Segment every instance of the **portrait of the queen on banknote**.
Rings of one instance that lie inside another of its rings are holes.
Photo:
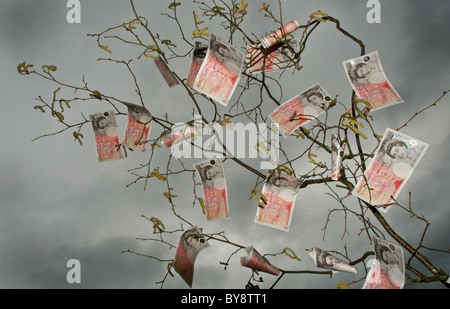
[[[266,200],[263,207],[258,207],[255,218],[255,222],[259,224],[265,225],[288,232],[294,209],[297,192],[302,182],[301,180],[293,176],[278,172],[274,172],[265,182],[262,192]]]
[[[107,111],[89,115],[90,119],[95,135],[97,155],[100,162],[122,158],[122,153],[120,147],[119,135],[118,128],[116,122],[114,111]]]
[[[323,113],[324,113],[332,99],[319,83],[316,84],[281,105],[270,114],[269,117],[273,122],[278,124],[283,137],[286,138],[299,127],[305,125],[309,122],[315,119]]]
[[[238,75],[241,73],[241,68],[243,64],[244,60],[243,53],[235,47],[213,34],[210,34],[210,50],[213,56],[221,63],[226,66],[227,69],[232,73]]]
[[[364,100],[370,103],[370,109],[374,110],[404,102],[387,78],[381,64],[377,50],[366,55],[345,61],[343,63],[348,78],[352,86],[359,98]]]
[[[173,263],[174,268],[191,288],[194,274],[194,267],[195,261],[200,251],[210,246],[206,239],[202,234],[198,226],[194,226],[184,232],[180,238],[179,243],[175,257]]]
[[[363,177],[361,177],[352,193],[372,205],[386,205],[391,203],[393,198],[396,198],[406,183],[426,151],[429,145],[406,135],[388,128],[385,133],[379,146]],[[391,207],[384,207],[379,209],[385,212]]]
[[[316,266],[320,268],[331,269],[335,271],[342,271],[356,274],[357,272],[356,268],[353,267],[344,262],[340,259],[332,255],[328,252],[317,247],[313,247],[313,249],[310,255],[314,262]]]
[[[226,106],[231,98],[239,82],[245,58],[245,54],[237,48],[210,32],[208,49],[206,55],[196,76],[192,87],[196,90],[208,96],[212,99],[221,104]],[[193,61],[194,66],[189,75],[194,75],[196,69]]]
[[[205,209],[207,220],[211,220],[224,218],[228,218],[229,214],[227,196],[227,190],[225,176],[222,163],[220,159],[213,158],[193,165],[200,176],[202,183],[204,197]]]
[[[123,145],[124,145],[132,149],[144,152],[146,151],[148,137],[150,133],[152,125],[152,117],[149,111],[145,107],[133,104],[127,104],[128,108],[128,122],[125,130],[124,137]]]
[[[401,246],[376,237],[372,237],[373,245],[376,259],[372,261],[372,267],[367,275],[366,280],[363,286],[363,289],[399,289],[403,288],[405,281],[405,267],[403,250]]]

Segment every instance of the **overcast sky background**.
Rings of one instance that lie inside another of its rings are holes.
[[[166,271],[166,264],[120,251],[129,249],[166,259],[174,258],[175,251],[155,243],[138,241],[135,237],[152,237],[152,224],[140,216],[159,217],[169,230],[179,228],[179,221],[173,219],[167,201],[161,194],[167,187],[154,178],[145,192],[142,182],[126,187],[135,178],[126,171],[148,161],[148,153],[130,152],[127,159],[102,163],[97,162],[93,132],[89,124],[83,127],[83,147],[73,141],[72,130],[32,142],[35,137],[62,129],[53,117],[33,109],[38,95],[50,101],[57,85],[33,76],[20,76],[16,70],[17,64],[24,61],[34,64],[36,69],[49,63],[58,66],[55,76],[62,81],[81,86],[83,76],[91,88],[126,101],[139,103],[132,81],[124,66],[96,60],[101,57],[129,60],[137,55],[129,47],[111,40],[103,42],[113,51],[112,56],[99,48],[94,38],[86,36],[132,20],[134,16],[128,1],[111,0],[81,1],[81,24],[68,24],[66,1],[46,0],[3,0],[0,5],[1,84],[3,101],[0,119],[3,144],[0,163],[0,288],[160,288],[155,282],[162,280]],[[414,0],[381,1],[381,24],[368,24],[366,0],[312,1],[283,1],[283,20],[305,23],[312,12],[320,10],[340,20],[343,28],[364,42],[367,52],[378,51],[386,75],[406,102],[373,113],[377,133],[382,135],[387,127],[396,129],[416,112],[434,102],[445,90],[450,89],[449,32],[450,3],[445,0],[420,1]],[[322,231],[329,209],[335,207],[334,200],[327,195],[325,185],[308,188],[299,192],[289,233],[253,224],[257,204],[248,197],[256,177],[230,161],[225,161],[230,209],[230,220],[207,222],[199,206],[192,207],[192,181],[190,174],[174,183],[178,211],[208,233],[225,231],[231,241],[247,246],[252,245],[260,252],[275,253],[289,246],[302,259],[300,263],[283,256],[268,259],[275,265],[285,269],[316,269],[306,250],[314,246],[328,250],[342,250],[346,245],[353,259],[372,249],[365,234],[342,237],[343,217],[334,215],[324,241]],[[413,208],[432,223],[425,239],[425,246],[443,249],[450,249],[450,228],[448,224],[450,192],[448,182],[450,167],[447,163],[450,146],[448,116],[450,109],[448,95],[442,102],[417,118],[401,132],[428,143],[430,147],[397,200],[407,205],[409,190],[412,194]],[[292,76],[286,73],[279,82],[283,85],[283,102],[318,82],[334,97],[337,93],[341,102],[348,105],[351,90],[341,62],[359,56],[359,46],[337,32],[333,22],[321,24],[310,39],[302,58],[303,69]],[[168,88],[151,59],[135,60],[131,64],[137,76],[147,108],[161,118],[167,111],[174,122],[191,121],[192,104],[181,87]],[[236,248],[211,241],[211,247],[201,252],[196,262],[193,288],[243,288],[252,273],[240,265],[239,258],[244,252],[234,255],[227,270],[221,265]],[[175,24],[161,14],[171,1],[150,1],[136,0],[135,4],[139,14],[148,18],[152,30],[176,42],[179,38]],[[286,275],[276,288],[335,288],[337,283],[362,279],[363,269],[359,264],[358,275],[339,273],[333,276]],[[412,220],[402,210],[392,209],[384,216],[402,237],[417,245],[424,227],[421,222]],[[263,1],[251,1],[247,21],[241,26],[259,37],[274,29],[274,24],[263,19],[258,11]],[[71,116],[78,120],[81,112],[85,115],[110,109],[103,101],[72,103]],[[77,258],[81,263],[81,284],[71,285],[66,282],[66,262]],[[432,263],[450,273],[449,254],[424,251]],[[179,13],[185,27],[193,28],[192,1],[183,1]],[[190,63],[188,57],[170,63],[181,76],[187,75]],[[177,273],[166,280],[164,288],[187,288],[185,283]],[[359,234],[361,225],[352,218],[346,227],[352,235]],[[277,278],[266,273],[261,288],[270,287]],[[290,153],[297,153],[300,145],[282,139]],[[414,288],[442,288],[443,284],[416,285]],[[225,32],[209,21],[206,25],[225,36]],[[165,158],[164,148],[155,160],[165,165]],[[126,117],[119,117],[121,137],[126,123]],[[177,245],[179,233],[167,240]],[[264,111],[269,113],[276,107],[270,103]],[[257,169],[260,161],[246,160]],[[276,11],[277,1],[266,1]],[[351,288],[362,288],[363,280]],[[186,160],[189,167],[198,160]],[[241,40],[235,44],[243,49]],[[70,91],[60,91],[70,97]],[[228,110],[219,106],[221,112]]]

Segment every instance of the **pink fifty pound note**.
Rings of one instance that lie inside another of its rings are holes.
[[[286,36],[287,34],[291,33],[296,30],[300,27],[300,24],[295,20],[294,20],[266,36],[261,39],[261,43],[264,48],[268,48],[276,43]]]
[[[100,162],[117,159],[121,159],[123,158],[120,146],[119,135],[118,129],[115,117],[114,111],[107,111],[89,115],[94,131],[95,135],[97,155]]]
[[[252,246],[244,248],[248,256],[244,256],[240,258],[240,261],[242,266],[250,268],[254,270],[259,271],[265,272],[274,275],[279,275],[280,271],[277,267],[274,266]]]

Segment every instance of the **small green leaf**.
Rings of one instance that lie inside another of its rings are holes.
[[[283,252],[284,254],[292,259],[298,260],[300,263],[301,259],[294,253],[294,251],[288,247],[287,247],[283,249]]]
[[[58,119],[62,122],[64,119],[64,115],[63,117],[62,113],[55,111],[53,111],[52,114],[53,115],[57,117],[58,117]]]
[[[171,2],[173,3],[169,4],[168,8],[174,8],[181,5],[181,3],[179,2]]]
[[[337,288],[340,289],[350,289],[349,285],[348,284],[343,282],[339,282],[338,284],[337,282]]]
[[[26,62],[22,62],[24,63],[19,63],[17,67],[17,70],[19,74],[23,75],[30,74],[30,71],[29,73],[28,68],[34,67],[33,66],[32,64],[28,64],[27,66]]]
[[[155,177],[160,180],[163,181],[167,180],[166,179],[166,177],[162,175],[162,174],[155,170],[151,172],[149,176],[150,177]]]
[[[102,96],[100,92],[97,90],[95,90],[91,93],[93,94],[90,94],[91,97],[99,100],[102,100]]]
[[[35,108],[33,109],[40,109],[44,114],[45,112],[45,111],[42,106],[38,105],[37,105],[33,107]]]
[[[58,68],[54,65],[43,65],[42,68],[44,72],[49,73],[47,72],[51,71],[55,72],[57,69]]]
[[[109,46],[107,46],[99,44],[99,47],[108,52],[111,54],[112,54],[111,50],[109,50]]]
[[[150,220],[154,225],[153,226],[154,231],[152,232],[155,234],[159,232],[163,232],[165,228],[164,223],[163,225],[162,221],[155,217],[151,217]]]
[[[198,198],[200,205],[202,209],[202,213],[204,214],[206,213],[205,208],[205,204],[203,198]]]

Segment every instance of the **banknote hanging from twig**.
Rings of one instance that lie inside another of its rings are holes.
[[[241,256],[240,261],[242,266],[250,268],[254,270],[259,271],[265,272],[270,274],[278,276],[280,271],[277,267],[273,265],[263,256],[252,246],[250,246],[245,248],[245,252],[247,253],[247,256]]]
[[[398,195],[407,182],[428,148],[428,144],[394,130],[387,128],[379,146],[364,174],[359,180],[352,193],[355,196],[374,206],[385,206],[379,209],[384,212],[388,211],[392,202]]]
[[[236,47],[230,44],[226,41],[210,32],[208,47],[205,54],[204,48],[201,43],[196,43],[193,58],[187,79],[189,85],[192,83],[192,88],[204,94],[220,104],[226,106],[231,98],[239,82],[241,76],[241,72],[245,61],[245,54]],[[202,66],[197,70],[199,62]]]
[[[194,164],[194,167],[200,176],[202,183],[204,199],[204,209],[207,220],[211,220],[227,218],[229,217],[229,211],[227,195],[227,189],[225,175],[223,165],[221,159],[214,158]]]
[[[195,261],[200,251],[210,246],[205,237],[203,236],[201,231],[198,226],[194,226],[184,232],[180,238],[178,246],[174,260],[172,265],[176,271],[191,288],[192,286],[194,274],[194,267]]]
[[[343,158],[346,144],[342,141],[341,141],[337,132],[333,132],[331,138],[331,151],[332,149],[331,158],[332,180],[338,180],[340,175],[340,171]]]
[[[193,136],[194,136],[195,132],[194,126],[190,126],[186,125],[182,127],[184,128],[177,129],[173,129],[169,131],[167,131],[162,135],[161,140],[164,146],[169,147],[175,145],[184,141],[187,140]]]
[[[173,71],[170,66],[166,63],[160,55],[154,59],[155,64],[166,82],[170,88],[176,86],[180,84]]]
[[[276,171],[265,181],[262,192],[263,201],[259,203],[255,218],[255,223],[261,224],[288,232],[290,227],[291,222],[298,190],[303,181],[295,177]]]
[[[376,110],[404,102],[387,78],[384,71],[379,58],[378,52],[377,51],[348,60],[343,62],[344,68],[348,79],[353,89],[359,98],[364,100],[370,103],[370,110]]]
[[[208,44],[203,42],[198,41],[194,41],[194,48],[189,71],[187,77],[187,84],[192,87],[194,86],[194,82],[196,78],[208,51]]]
[[[316,267],[328,269],[335,271],[340,271],[352,273],[357,274],[357,269],[349,265],[340,259],[330,254],[326,251],[316,247],[314,247],[310,255],[314,262]]]
[[[263,37],[260,42],[263,48],[267,49],[274,45],[281,40],[291,33],[298,29],[300,26],[299,22],[295,20],[293,20],[274,31]]]
[[[122,159],[123,157],[121,149],[119,133],[114,111],[109,111],[90,114],[89,116],[94,131],[96,144],[97,155],[99,162],[118,159]]]
[[[299,41],[297,38],[291,39],[286,42],[281,41],[271,46],[266,50],[259,45],[255,45],[247,46],[247,69],[248,73],[274,72],[286,69],[294,64],[296,52],[297,54],[300,50]]]
[[[316,84],[281,105],[272,112],[269,116],[271,120],[279,125],[279,128],[284,138],[286,138],[298,128],[315,119],[325,112],[331,102],[331,98],[320,84],[316,82]]]
[[[145,152],[147,147],[147,143],[148,137],[150,133],[152,125],[152,117],[149,111],[145,107],[133,104],[127,104],[128,110],[128,122],[126,127],[124,136],[123,145],[134,150]]]
[[[371,268],[366,276],[366,280],[363,286],[363,289],[403,289],[405,282],[405,267],[403,250],[401,246],[392,243],[380,238],[372,237],[372,240],[375,253],[375,259],[370,261],[371,265],[369,265]]]

